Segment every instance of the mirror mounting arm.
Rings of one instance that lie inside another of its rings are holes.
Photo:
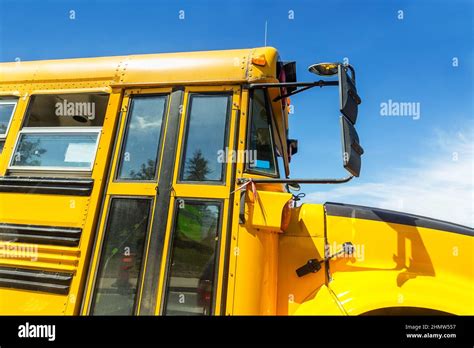
[[[280,100],[304,91],[314,87],[319,87],[321,88],[325,86],[338,86],[340,81],[330,81],[320,80],[313,82],[299,82],[277,83],[255,83],[248,85],[248,89],[263,88],[272,88],[295,87],[302,87],[290,93],[283,95],[277,97],[273,99],[273,102],[276,102]]]
[[[295,183],[302,184],[340,184],[345,183],[351,180],[354,176],[350,175],[350,176],[344,178],[336,179],[289,179],[255,178],[250,179],[248,178],[238,178],[237,181],[238,184],[244,184],[249,181],[251,181],[254,183],[278,183],[291,184]]]

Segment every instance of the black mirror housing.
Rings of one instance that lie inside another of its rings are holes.
[[[345,169],[355,177],[359,177],[361,168],[361,157],[364,152],[363,148],[359,145],[359,138],[356,130],[352,123],[344,116],[340,115],[341,129],[341,134],[343,154],[343,165]]]
[[[298,140],[296,139],[287,139],[287,144],[290,155],[290,156],[296,154],[298,151]]]
[[[355,77],[354,70],[341,64],[338,67],[339,88],[340,100],[340,111],[353,125],[356,123],[358,112],[358,106],[361,102],[361,100],[357,93],[357,90],[355,84]],[[348,69],[351,69],[352,77],[347,74]]]

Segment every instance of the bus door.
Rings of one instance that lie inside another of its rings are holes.
[[[189,87],[184,90],[183,117],[181,123],[172,187],[172,196],[164,250],[164,256],[159,281],[158,303],[155,314],[172,315],[197,315],[222,314],[224,309],[226,277],[226,254],[229,237],[228,225],[231,219],[229,200],[234,187],[237,156],[231,156],[237,145],[236,134],[240,102],[240,89],[232,87]]]
[[[127,90],[124,94],[121,117],[98,230],[81,313],[93,315],[124,315],[177,314],[202,315],[216,313],[220,308],[223,269],[222,262],[225,252],[225,236],[231,188],[232,166],[227,160],[226,149],[233,148],[239,91],[234,88],[192,87],[194,88],[142,89]]]
[[[125,91],[122,104],[112,160],[108,176],[105,196],[103,200],[99,227],[97,232],[82,311],[83,314],[99,315],[131,315],[139,313],[141,297],[149,246],[151,241],[151,229],[155,220],[154,214],[161,185],[162,163],[167,130],[166,126],[175,115],[171,114],[173,103],[178,109],[181,102],[182,92],[169,89],[137,89]],[[156,220],[162,221],[167,216],[157,216]]]

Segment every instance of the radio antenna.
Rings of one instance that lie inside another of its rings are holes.
[[[265,48],[267,45],[267,21],[265,21],[265,30],[264,43]]]

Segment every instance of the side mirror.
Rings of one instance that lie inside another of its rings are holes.
[[[340,99],[340,110],[343,115],[354,125],[356,123],[358,111],[358,106],[361,102],[361,100],[357,93],[355,82],[355,74],[354,70],[351,66],[347,65],[339,64],[338,67],[339,89]],[[351,77],[348,76],[348,70],[351,70]]]
[[[298,152],[298,140],[294,139],[289,139],[287,140],[288,152],[288,158],[289,162],[291,161],[291,157]]]
[[[353,125],[346,117],[341,115],[340,117],[341,127],[341,132],[343,155],[343,164],[344,168],[354,176],[359,178],[361,166],[361,157],[364,152],[363,148],[359,145],[359,138],[357,133]]]
[[[287,142],[289,152],[292,155],[296,154],[298,151],[298,140],[296,139],[288,139]]]

